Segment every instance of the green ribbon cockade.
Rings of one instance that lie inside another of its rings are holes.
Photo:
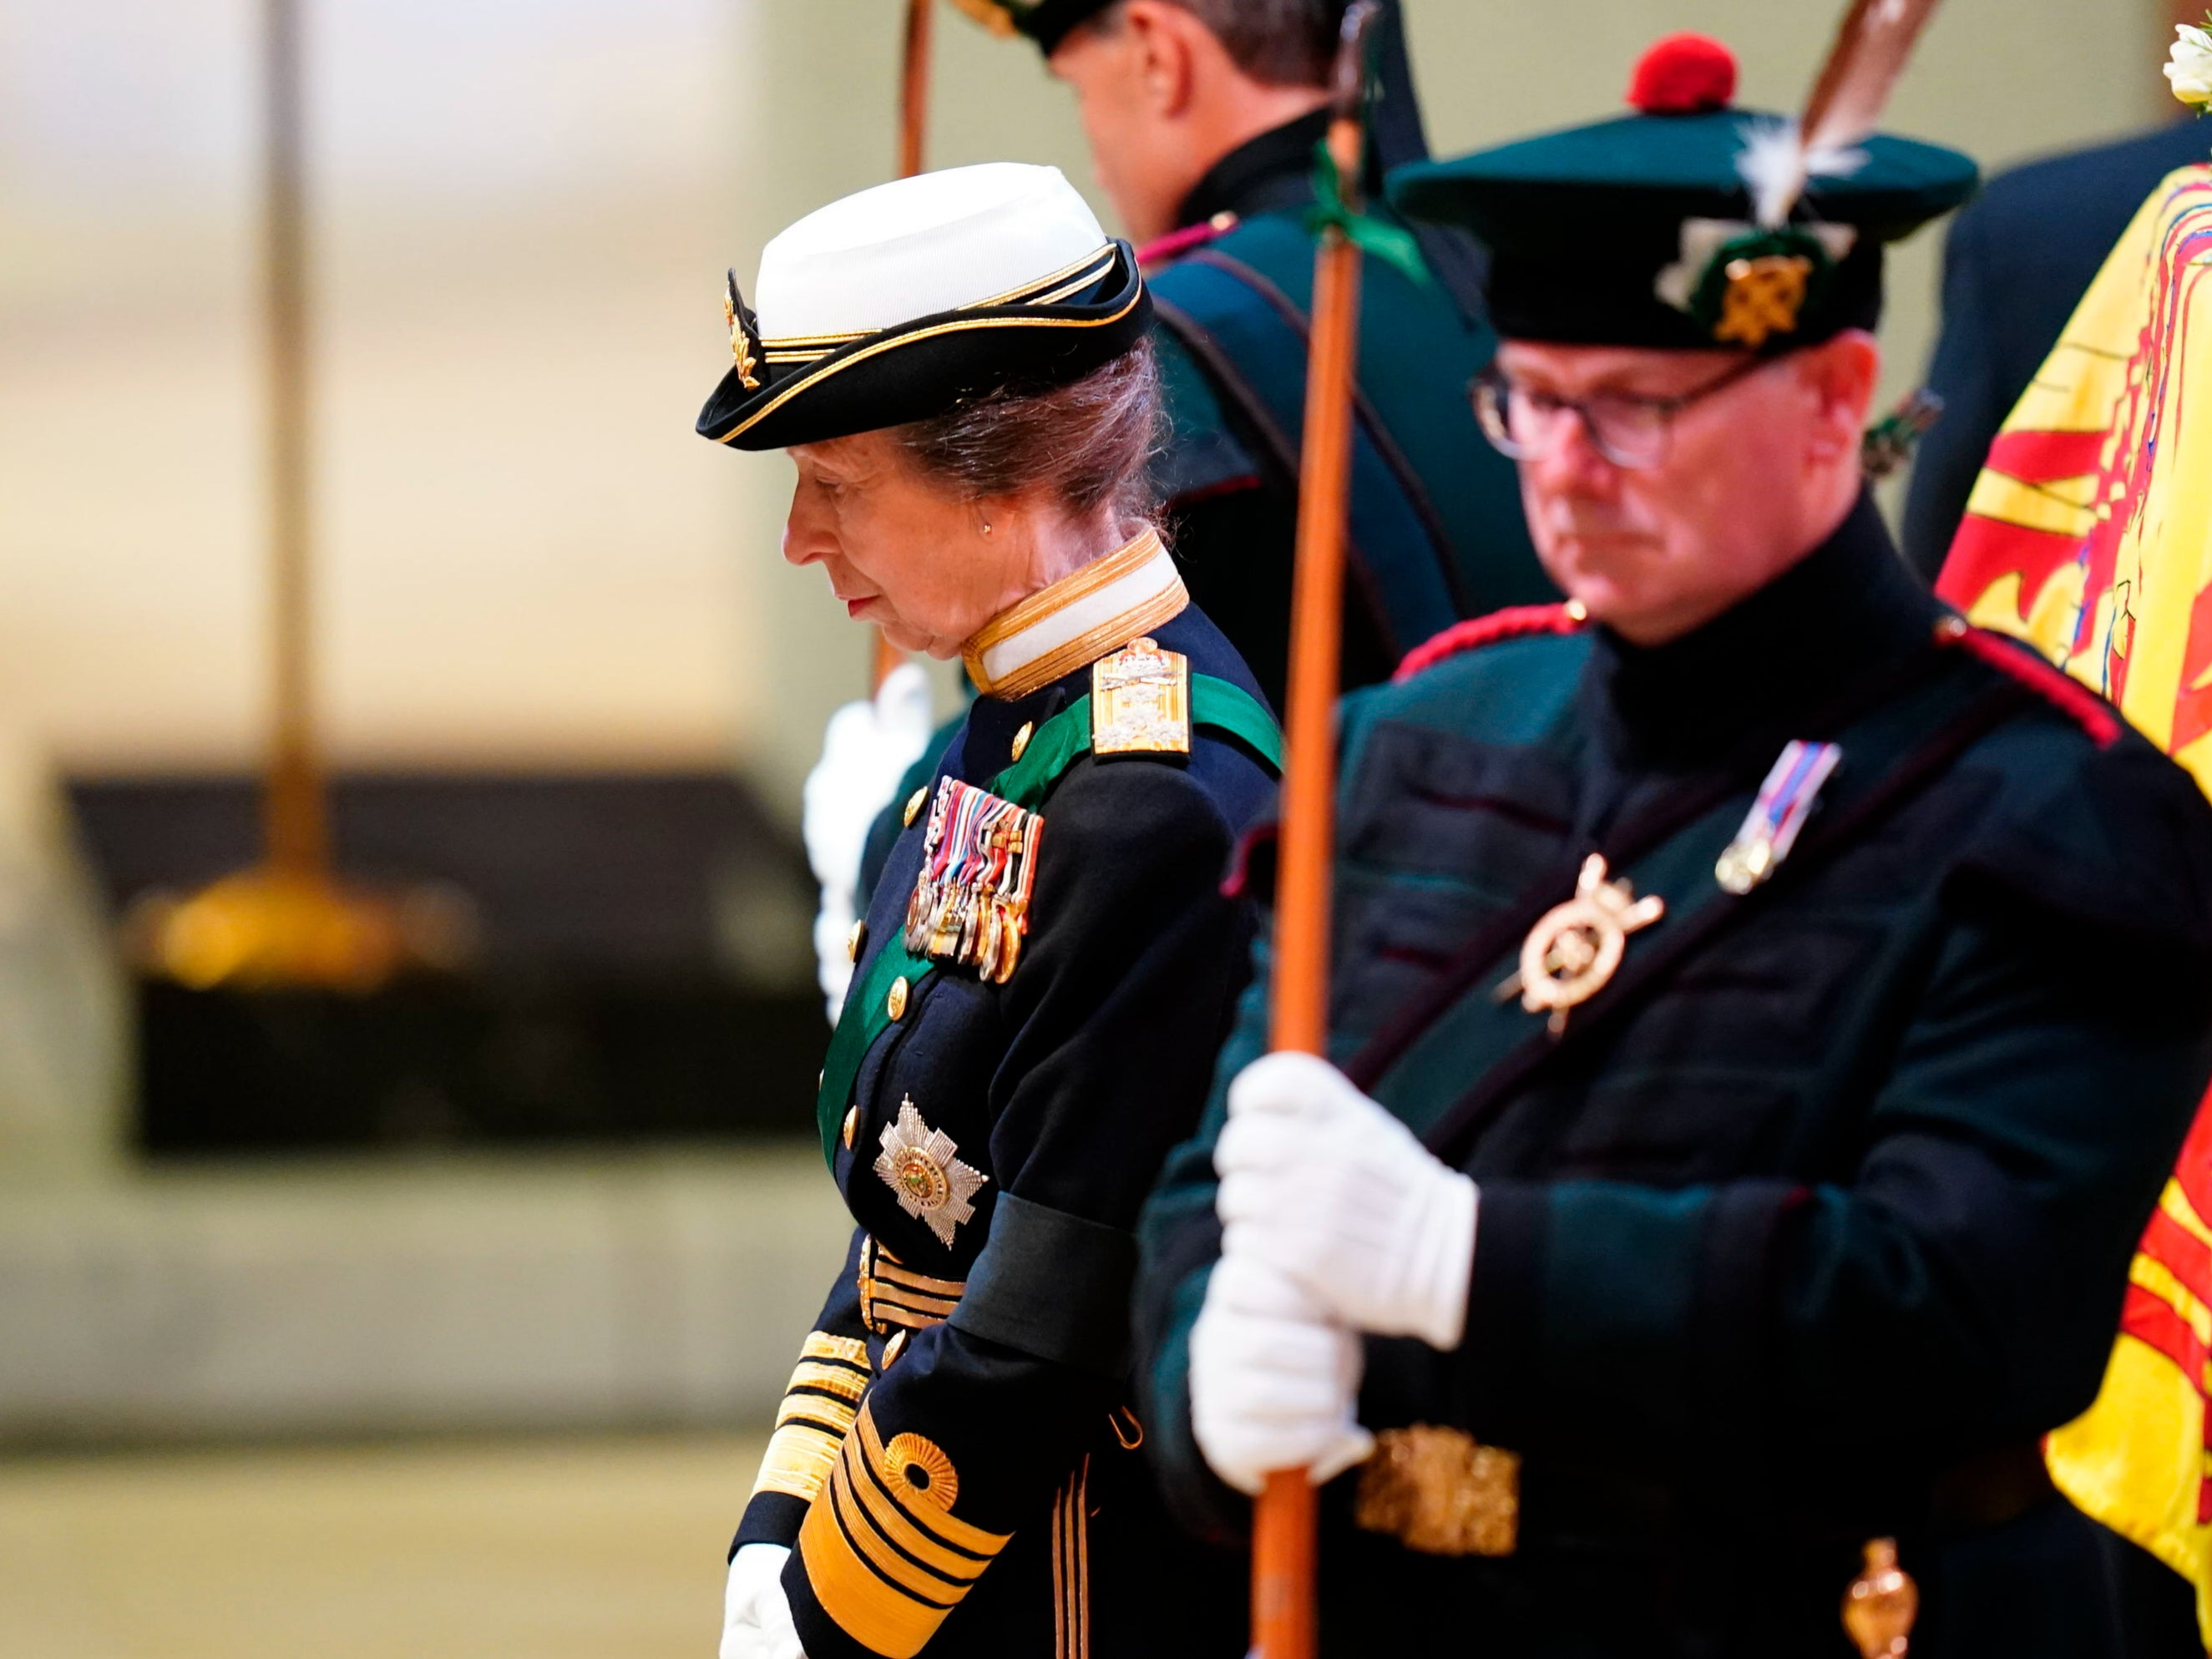
[[[909,1005],[935,963],[908,951],[900,937],[889,940],[873,960],[857,991],[850,994],[829,1044],[817,1096],[817,1125],[825,1160],[834,1169],[842,1123],[862,1060],[878,1036],[891,1024],[887,1001],[893,983],[905,978]],[[1019,760],[994,777],[988,792],[1025,810],[1036,811],[1063,774],[1091,750],[1091,698],[1086,695],[1036,728]],[[1190,676],[1191,724],[1239,740],[1249,748],[1273,775],[1279,775],[1283,755],[1280,729],[1263,704],[1237,685],[1206,674]]]
[[[1416,284],[1426,286],[1432,281],[1415,237],[1405,227],[1352,208],[1343,193],[1341,175],[1334,155],[1325,139],[1316,143],[1313,185],[1316,200],[1304,219],[1308,229],[1318,236],[1334,229],[1363,252],[1393,267]]]

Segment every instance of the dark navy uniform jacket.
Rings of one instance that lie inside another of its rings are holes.
[[[1944,399],[1944,413],[1922,444],[1915,464],[1903,529],[1903,545],[1911,564],[1933,581],[1955,535],[1976,479],[2002,424],[2055,347],[2068,320],[2131,219],[2159,181],[2175,168],[2205,161],[2212,143],[2197,122],[2183,120],[2149,132],[2029,164],[1998,176],[1951,222],[1945,247],[1942,332],[1928,374],[1928,388]]]
[[[1156,465],[1171,544],[1194,598],[1239,648],[1277,708],[1285,688],[1308,331],[1316,236],[1307,222],[1316,149],[1328,119],[1322,111],[1257,137],[1219,161],[1193,191],[1178,216],[1186,230],[1145,250],[1170,420],[1169,441]],[[1349,688],[1386,679],[1406,651],[1458,619],[1559,596],[1534,557],[1512,465],[1485,443],[1472,416],[1468,382],[1494,356],[1495,336],[1439,279],[1420,283],[1371,257],[1364,264],[1342,681]],[[1425,230],[1424,260],[1435,270],[1458,251]]]
[[[2130,1259],[2212,1065],[2212,813],[2185,774],[2042,663],[1948,619],[1901,564],[1870,505],[1863,503],[1827,544],[1731,611],[1676,642],[1643,651],[1551,611],[1344,706],[1331,1043],[1334,1060],[1480,1188],[1465,1341],[1448,1354],[1410,1340],[1369,1340],[1359,1416],[1370,1427],[1439,1424],[1522,1455],[1519,1545],[1504,1559],[1424,1557],[1349,1522],[1349,1474],[1323,1494],[1324,1652],[1419,1651],[1445,1625],[1484,1655],[1845,1656],[1837,1607],[1867,1538],[1893,1534],[1925,1597],[1915,1658],[2111,1653],[2095,1533],[2043,1480],[2035,1441],[2091,1401],[2114,1335]],[[1139,1317],[1154,1455],[1185,1518],[1218,1533],[1241,1527],[1244,1506],[1206,1471],[1188,1429],[1188,1337],[1218,1243],[1210,1153],[1226,1081],[1265,1047],[1265,960],[1224,1054],[1201,1133],[1174,1155],[1146,1222]],[[1638,892],[1663,896],[1667,915],[1628,940],[1620,971],[1552,1038],[1542,1017],[1494,994],[1540,909],[1568,897],[1579,860],[1607,848]],[[1746,898],[1722,892],[1714,872],[1771,762],[1790,738],[1836,740],[1844,754],[1794,852]],[[1465,986],[1439,1016],[1409,1032],[1407,1013],[1442,981]]]
[[[850,1090],[824,1099],[834,1174],[857,1224],[851,1251],[805,1346],[737,1542],[798,1545],[784,1577],[800,1638],[811,1659],[939,1653],[1038,1656],[1205,1650],[1202,1619],[1165,1619],[1152,1601],[1191,1571],[1133,1448],[1143,1431],[1127,1407],[1127,1337],[1136,1217],[1168,1149],[1193,1132],[1249,957],[1249,918],[1218,889],[1234,840],[1271,797],[1272,769],[1243,737],[1206,723],[1200,676],[1236,686],[1272,747],[1273,730],[1249,674],[1212,623],[1194,607],[1147,632],[1188,660],[1198,722],[1188,756],[1085,754],[1048,777],[1028,939],[1004,984],[942,962],[923,978],[900,963],[902,924],[920,872],[928,811],[910,814],[877,887],[841,1028],[870,1034]],[[1042,748],[1092,690],[1088,664],[1025,696],[977,698],[938,772],[988,788],[1009,772],[1022,733]],[[874,1167],[885,1135],[909,1109],[942,1138],[933,1156],[987,1177],[946,1243]],[[902,975],[897,1018],[873,1018],[889,964]]]

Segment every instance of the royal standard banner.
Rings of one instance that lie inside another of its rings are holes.
[[[2110,701],[2212,791],[2212,167],[2195,166],[2168,175],[2139,211],[1995,442],[1938,583],[1938,592],[1978,623],[2024,638]],[[2200,1631],[2212,1647],[2212,1099],[2207,1099],[2132,1263],[2121,1325],[2100,1396],[2086,1414],[2047,1437],[2045,1453],[2055,1483],[2084,1511],[2148,1550],[2196,1585]]]

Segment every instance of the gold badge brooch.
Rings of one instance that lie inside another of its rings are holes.
[[[1623,960],[1627,936],[1658,921],[1665,912],[1664,900],[1655,895],[1637,900],[1626,878],[1609,881],[1604,855],[1592,853],[1582,866],[1575,896],[1547,911],[1534,926],[1522,945],[1518,971],[1498,987],[1497,998],[1502,1002],[1518,994],[1527,1012],[1549,1013],[1548,1028],[1554,1036],[1565,1031],[1569,1011],[1592,998],[1609,982]]]
[[[942,1245],[951,1246],[957,1226],[975,1216],[970,1200],[989,1178],[957,1158],[957,1144],[943,1132],[930,1128],[909,1098],[904,1098],[896,1121],[883,1129],[874,1170],[895,1194],[902,1212],[924,1222]]]

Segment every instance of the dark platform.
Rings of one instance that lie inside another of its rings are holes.
[[[469,896],[483,935],[477,964],[465,975],[406,979],[371,995],[193,990],[155,981],[139,988],[139,1133],[145,1151],[173,1153],[806,1133],[827,1030],[811,975],[812,885],[799,851],[738,779],[725,775],[349,776],[333,785],[333,817],[340,869],[354,881],[447,884]],[[256,847],[255,787],[244,778],[75,781],[70,792],[92,860],[117,915],[149,890],[186,891],[252,860]]]

